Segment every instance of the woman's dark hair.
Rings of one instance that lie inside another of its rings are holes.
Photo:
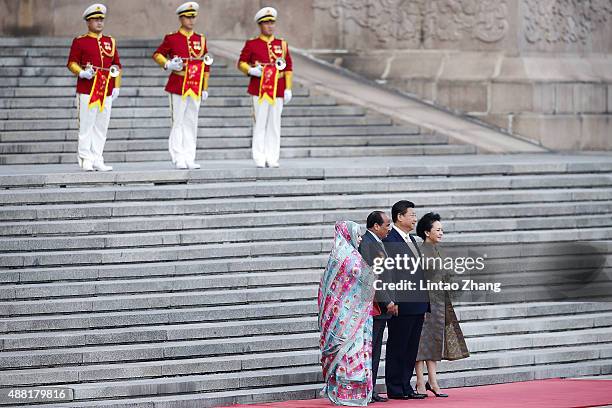
[[[391,210],[392,214],[392,218],[393,222],[397,221],[399,215],[402,215],[406,213],[409,208],[415,208],[415,206],[413,202],[405,200],[402,200],[397,202],[393,205]]]
[[[441,218],[439,214],[430,212],[422,216],[422,217],[418,222],[416,228],[416,232],[419,237],[425,241],[426,240],[426,236],[425,232],[429,232],[432,228],[435,221],[441,221]]]

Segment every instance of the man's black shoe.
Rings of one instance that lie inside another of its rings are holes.
[[[387,398],[383,397],[378,394],[373,394],[372,399],[373,402],[387,402],[388,400]]]
[[[407,396],[401,395],[397,395],[387,394],[387,398],[390,399],[403,400],[408,399]]]
[[[422,399],[427,398],[427,396],[426,394],[416,393],[417,392],[409,394],[406,397],[405,395],[405,399]]]

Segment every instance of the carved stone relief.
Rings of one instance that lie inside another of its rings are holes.
[[[500,41],[506,35],[509,25],[507,18],[508,13],[506,0],[315,0],[314,7],[318,9],[327,10],[333,18],[340,20],[352,20],[361,27],[366,28],[374,32],[380,42],[386,42],[391,39],[423,42],[427,40],[458,41],[467,37],[488,43]]]
[[[612,0],[523,0],[525,7],[525,39],[531,43],[538,43],[544,41],[550,43],[565,43],[569,44],[580,42],[584,44],[594,31],[609,21],[612,15]]]

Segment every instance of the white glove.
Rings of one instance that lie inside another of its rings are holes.
[[[249,68],[248,73],[248,75],[256,77],[261,77],[262,75],[262,67],[259,65],[257,65],[257,66]]]
[[[173,71],[181,71],[183,68],[183,63],[181,58],[180,57],[176,57],[171,60],[167,61],[164,68],[169,69]]]
[[[81,70],[78,75],[80,77],[78,78],[90,80],[93,78],[94,74],[93,69],[89,68],[87,69]]]
[[[207,91],[202,91],[202,93],[201,98],[202,102],[207,100],[209,95]]]
[[[112,100],[115,101],[119,95],[120,92],[120,88],[114,88],[112,92]]]
[[[284,92],[284,99],[283,104],[285,105],[289,103],[291,101],[292,97],[292,91],[288,89],[287,88]]]

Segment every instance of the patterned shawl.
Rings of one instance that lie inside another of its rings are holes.
[[[371,270],[358,252],[359,225],[350,221],[336,222],[334,243],[327,266],[320,283],[318,298],[321,360],[326,387],[321,392],[337,405],[364,406],[370,401],[372,392],[371,351],[372,305],[375,292],[373,286],[375,277]]]

